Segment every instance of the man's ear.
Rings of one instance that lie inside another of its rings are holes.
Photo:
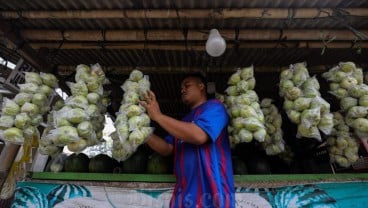
[[[199,83],[200,89],[205,90],[205,86],[204,83]]]

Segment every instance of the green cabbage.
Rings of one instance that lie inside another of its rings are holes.
[[[132,81],[137,82],[143,78],[143,73],[140,71],[136,69],[135,69],[130,73],[129,78],[129,80]]]
[[[8,142],[13,143],[19,144],[24,142],[24,139],[22,130],[18,128],[12,127],[13,128],[9,128],[5,130],[4,129],[3,135],[3,139]]]
[[[14,117],[12,116],[2,115],[0,118],[0,129],[4,130],[5,129],[12,127],[14,123]]]
[[[25,127],[30,125],[31,119],[28,115],[27,113],[21,113],[17,114],[14,120],[14,126],[20,129],[26,128]]]
[[[2,115],[14,116],[19,113],[20,109],[20,108],[13,100],[6,98],[4,98],[2,106]]]
[[[46,73],[40,72],[40,76],[42,80],[43,84],[44,84],[52,88],[53,88],[57,87],[58,83],[58,81],[55,75],[54,75],[50,73]]]
[[[15,96],[13,100],[17,105],[21,106],[25,104],[26,102],[30,102],[32,99],[33,95],[28,93],[22,92],[19,93]]]
[[[31,116],[35,116],[35,115],[39,114],[39,107],[36,105],[35,104],[26,102],[21,108],[21,112],[27,113]]]

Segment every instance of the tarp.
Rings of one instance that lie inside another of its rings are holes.
[[[68,184],[46,183],[28,181],[26,182],[18,182],[12,207],[35,207],[39,208],[54,207],[71,207],[108,208],[118,207],[131,208],[146,207],[159,208],[168,207],[173,189],[169,188],[161,189],[147,189],[93,186]],[[236,203],[236,207],[249,208],[253,208],[257,207],[262,208],[275,207],[279,208],[310,207],[339,207],[343,208],[366,207],[368,199],[368,182],[343,182],[323,183],[303,184],[273,188],[255,188],[237,187],[235,195]]]

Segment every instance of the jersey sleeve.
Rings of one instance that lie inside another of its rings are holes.
[[[165,137],[165,141],[170,144],[173,145],[174,143],[174,137],[172,135],[168,135]]]
[[[228,122],[229,119],[225,108],[222,103],[214,101],[213,101],[207,105],[199,114],[193,121],[194,123],[204,131],[205,131],[212,141],[216,141],[222,130],[227,126]]]

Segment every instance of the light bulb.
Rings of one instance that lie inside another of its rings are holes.
[[[222,38],[217,29],[211,29],[210,32],[209,37],[206,43],[206,50],[209,55],[215,57],[221,56],[225,51],[226,47],[226,43],[224,39]]]

